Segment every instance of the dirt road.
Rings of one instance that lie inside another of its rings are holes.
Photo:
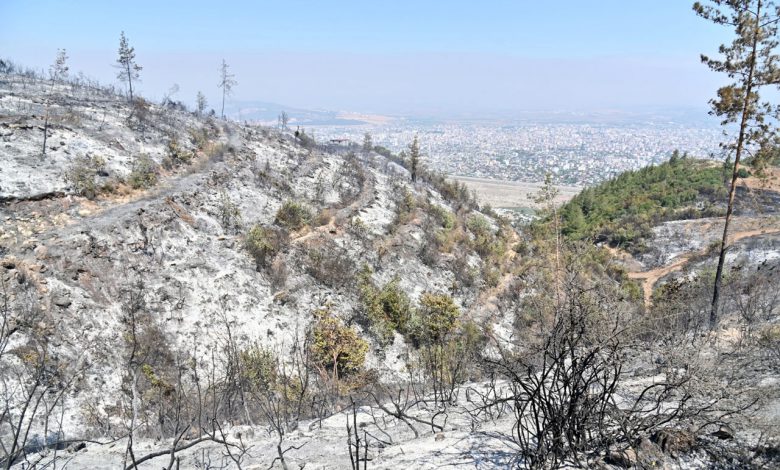
[[[645,305],[649,306],[651,302],[653,289],[658,280],[671,273],[682,269],[693,256],[700,256],[706,253],[706,247],[705,249],[680,255],[669,264],[652,270],[641,272],[629,272],[628,277],[632,279],[641,279],[644,296]],[[780,233],[780,228],[763,228],[761,229],[749,230],[732,233],[729,237],[729,244],[735,243],[743,239],[767,234]],[[631,254],[618,251],[621,255],[631,259]]]

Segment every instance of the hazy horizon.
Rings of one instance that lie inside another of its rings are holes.
[[[219,105],[218,66],[224,57],[239,82],[230,100],[232,106],[251,101],[271,102],[297,108],[414,116],[476,116],[533,112],[598,112],[608,110],[633,111],[651,108],[700,109],[706,114],[707,103],[723,79],[698,62],[700,52],[713,53],[728,33],[695,16],[689,3],[669,0],[632,2],[630,6],[611,0],[588,6],[571,0],[549,5],[521,2],[428,2],[421,6],[409,1],[378,5],[348,1],[323,4],[316,2],[234,2],[222,6],[204,2],[135,2],[133,8],[90,1],[76,4],[11,0],[0,4],[0,12],[9,24],[0,31],[1,55],[33,68],[47,68],[60,48],[67,49],[72,74],[80,71],[105,83],[117,83],[114,65],[120,30],[125,31],[142,69],[138,91],[152,99],[159,99],[176,83],[181,89],[173,98],[191,104],[198,90],[204,91],[212,107]]]

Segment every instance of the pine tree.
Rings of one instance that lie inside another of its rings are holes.
[[[417,180],[419,166],[420,156],[419,144],[417,135],[415,135],[412,142],[410,146],[410,166],[411,178],[412,182],[416,182]]]
[[[49,71],[52,82],[52,87],[55,82],[66,79],[68,75],[69,68],[67,64],[68,57],[65,49],[59,49],[54,63],[50,66]]]
[[[139,73],[143,68],[136,63],[135,62],[135,55],[134,48],[130,46],[124,32],[122,30],[120,37],[120,44],[118,52],[118,57],[117,61],[119,70],[118,79],[128,84],[129,94],[129,98],[132,103],[133,100],[133,81],[139,79]]]
[[[367,131],[364,135],[362,150],[365,155],[368,155],[373,149],[373,143],[371,134]]]
[[[771,0],[711,0],[712,5],[705,6],[698,2],[692,6],[696,14],[716,24],[734,28],[735,37],[730,45],[720,45],[721,60],[702,55],[701,60],[712,70],[726,74],[734,82],[719,89],[716,98],[709,101],[712,107],[711,114],[721,117],[723,126],[738,125],[737,135],[731,140],[720,145],[734,158],[731,167],[731,181],[724,227],[721,243],[710,314],[710,328],[715,327],[718,318],[723,267],[727,248],[729,226],[732,215],[740,163],[744,154],[758,148],[777,131],[774,122],[780,115],[780,106],[761,100],[758,92],[763,88],[780,85],[780,69],[776,52],[778,22],[780,18],[780,8]]]
[[[228,96],[232,93],[232,89],[238,82],[234,79],[234,75],[229,73],[228,70],[229,66],[223,58],[222,64],[220,70],[220,82],[218,86],[222,89],[222,100],[221,117],[224,121],[225,117],[224,112],[225,100],[226,96]]]
[[[205,110],[207,106],[207,100],[204,94],[200,91],[198,91],[196,97],[196,107],[197,113],[200,117],[201,116]]]

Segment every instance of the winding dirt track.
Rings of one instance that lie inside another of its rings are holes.
[[[707,249],[697,251],[684,254],[675,258],[671,264],[647,271],[636,271],[627,273],[630,279],[642,279],[642,290],[644,291],[645,305],[650,305],[654,286],[659,280],[668,274],[680,270],[695,256],[703,255]],[[743,179],[740,184],[750,190],[772,191],[780,192],[780,168],[767,168],[763,178],[753,176]],[[735,232],[729,235],[729,244],[735,243],[742,239],[780,232],[780,227],[769,227]],[[630,254],[616,250],[610,250],[613,254],[626,260],[633,260]],[[704,228],[709,230],[714,227],[709,222]],[[722,227],[717,228],[722,231]]]
[[[301,243],[307,240],[318,236],[324,233],[330,233],[334,234],[341,230],[336,223],[337,220],[347,220],[356,215],[363,209],[368,207],[373,204],[376,198],[376,175],[371,171],[366,169],[365,178],[362,184],[360,191],[353,201],[344,207],[337,209],[334,215],[329,218],[327,223],[318,227],[314,227],[292,239],[291,243]]]
[[[632,279],[641,279],[644,296],[645,306],[651,305],[652,294],[654,285],[663,277],[684,267],[692,257],[702,255],[706,253],[706,248],[701,250],[684,254],[675,258],[672,263],[652,270],[641,272],[629,272],[628,277]],[[765,228],[732,233],[729,237],[729,244],[732,244],[743,239],[768,234],[780,233],[780,228]]]

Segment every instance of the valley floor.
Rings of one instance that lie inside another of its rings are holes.
[[[532,199],[539,191],[543,187],[543,183],[536,183],[496,180],[491,179],[457,176],[452,176],[451,179],[464,183],[471,190],[475,191],[480,201],[489,204],[495,208],[536,208],[537,204]],[[582,187],[570,186],[557,186],[560,193],[555,202],[562,205],[581,191]]]

